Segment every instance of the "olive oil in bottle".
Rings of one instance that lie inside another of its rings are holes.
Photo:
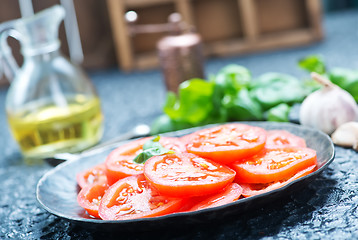
[[[11,130],[20,147],[25,158],[39,158],[52,156],[58,152],[76,152],[87,148],[96,143],[100,140],[103,131],[102,126],[102,122],[103,118],[101,113],[100,102],[98,97],[87,98],[83,95],[77,95],[68,99],[66,106],[55,106],[52,101],[38,101],[26,104],[21,112],[12,113],[8,113],[8,119]]]
[[[95,89],[87,75],[79,65],[73,63],[63,55],[60,48],[61,44],[58,37],[58,29],[65,16],[65,9],[60,5],[55,5],[26,18],[15,19],[1,24],[0,31],[0,38],[5,41],[0,41],[0,51],[5,49],[7,54],[3,55],[3,62],[6,66],[6,74],[11,83],[8,91],[5,105],[9,124],[14,137],[18,143],[25,158],[25,162],[32,164],[43,158],[50,157],[59,152],[75,152],[85,149],[98,142],[102,135],[102,117],[99,100]],[[21,67],[16,65],[16,62],[12,55],[6,40],[10,36],[20,41],[23,63]]]

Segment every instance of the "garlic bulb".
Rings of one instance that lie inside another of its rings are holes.
[[[334,131],[341,125],[347,122],[358,120],[358,107],[353,97],[346,91],[340,88],[316,73],[311,73],[312,78],[321,83],[325,87],[310,94],[303,102],[300,109],[300,122],[301,124],[319,129],[328,134],[330,134]]]

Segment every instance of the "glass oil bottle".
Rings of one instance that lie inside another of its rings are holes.
[[[62,55],[58,38],[58,28],[65,15],[63,7],[57,5],[40,12],[31,17],[14,20],[0,25],[0,49],[7,68],[7,77],[12,80],[6,99],[6,111],[10,128],[13,135],[26,159],[36,159],[50,157],[59,152],[77,152],[85,149],[95,144],[101,139],[103,130],[102,124],[103,120],[99,99],[91,82],[82,70]],[[17,66],[7,42],[9,36],[19,40],[24,61],[21,69]]]

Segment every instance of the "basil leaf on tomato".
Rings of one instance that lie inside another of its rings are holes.
[[[174,151],[164,148],[159,142],[160,136],[157,136],[152,139],[151,139],[144,143],[143,148],[143,152],[142,152],[135,157],[133,161],[136,163],[143,163],[151,157],[165,154],[170,153],[174,153]]]

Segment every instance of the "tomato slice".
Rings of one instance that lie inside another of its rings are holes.
[[[159,141],[162,145],[164,147],[178,153],[185,152],[186,152],[186,148],[184,143],[179,139],[181,138],[169,137],[160,137],[160,139]]]
[[[237,161],[230,166],[236,171],[236,177],[235,181],[239,183],[268,183],[285,179],[306,168],[317,164],[316,153],[313,149],[305,148],[298,148],[291,147],[287,148],[267,149],[256,155],[241,161]]]
[[[212,194],[223,189],[226,186],[234,180],[235,172],[231,169],[218,163],[205,159],[193,154],[187,153],[178,153],[176,154],[166,154],[158,156],[155,156],[146,161],[144,168],[144,174],[147,179],[161,194],[176,197],[188,197]]]
[[[195,204],[188,210],[190,211],[194,211],[209,208],[215,207],[227,204],[237,200],[241,195],[242,193],[242,188],[239,184],[235,183],[231,183],[222,191],[213,195],[202,197],[201,196],[199,201],[199,199],[197,199]]]
[[[283,130],[269,130],[271,131],[267,131],[267,136],[266,143],[265,147],[268,148],[289,147],[306,147],[306,143],[304,139],[295,135],[290,133],[290,132]]]
[[[95,184],[93,183],[105,184],[107,183],[106,170],[106,168],[104,164],[103,163],[98,165],[97,165],[87,170],[81,172],[76,175],[76,179],[78,184],[81,188],[83,188],[88,185]]]
[[[143,174],[143,164],[140,164],[133,161],[136,156],[143,151],[143,147],[144,143],[150,139],[150,137],[133,141],[127,144],[121,146],[111,152],[106,159],[105,164],[107,171],[107,176],[109,184],[111,185],[120,179],[130,176],[134,175]],[[176,138],[161,137],[159,141],[164,147],[172,150],[178,152],[185,151],[185,147],[183,143]]]
[[[108,188],[108,184],[98,183],[93,183],[95,184],[88,185],[83,188],[82,188],[77,197],[77,201],[81,207],[82,207],[92,216],[98,218],[100,218],[98,212],[100,203],[103,196]]]
[[[293,181],[299,178],[307,175],[315,170],[316,166],[311,166],[307,168],[298,172],[294,175],[288,179],[280,181],[264,184],[248,184],[244,183],[240,184],[243,190],[241,194],[245,197],[249,197],[265,193],[284,186]]]
[[[143,174],[132,176],[119,180],[108,189],[102,199],[99,208],[99,215],[104,220],[123,220],[139,218],[143,218],[159,216],[171,213],[180,208],[183,204],[183,199],[165,197],[158,194],[155,190],[150,187]]]
[[[150,138],[143,138],[141,139],[135,140],[124,145],[120,146],[111,152],[107,157],[105,161],[105,165],[107,169],[107,176],[109,184],[111,185],[120,179],[133,175],[143,174],[143,164],[139,164],[132,161],[138,154],[142,152],[143,144]]]
[[[251,156],[257,153],[264,148],[266,137],[266,132],[264,129],[243,124],[231,123],[233,124],[227,124],[199,131],[192,134],[184,138],[188,143],[186,145],[187,151],[223,164],[228,164],[243,158]]]

